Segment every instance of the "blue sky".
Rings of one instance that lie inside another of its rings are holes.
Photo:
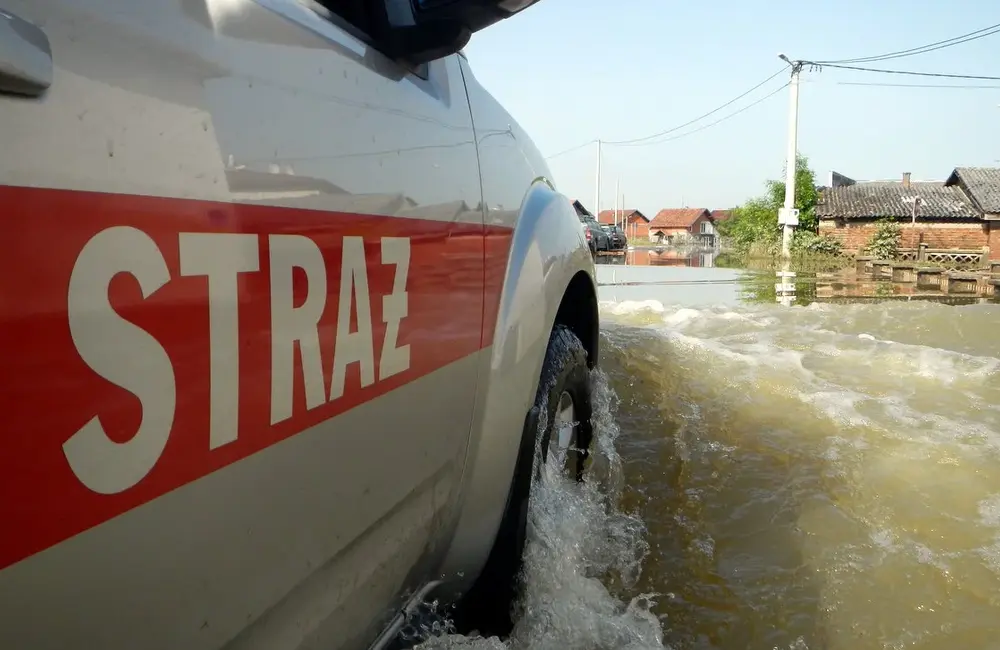
[[[704,0],[698,3],[669,0],[543,0],[521,14],[475,35],[466,50],[476,75],[534,139],[546,157],[592,139],[623,140],[660,132],[708,112],[765,79],[781,67],[778,51],[794,59],[830,60],[869,56],[923,45],[1000,23],[1000,3],[995,0],[906,0],[847,0],[807,3],[784,0]],[[799,151],[808,157],[822,184],[832,169],[858,179],[896,178],[909,170],[915,179],[944,179],[954,166],[1000,166],[1000,81],[940,79],[828,69],[804,73],[800,96]],[[762,192],[765,179],[781,177],[786,146],[788,91],[783,92],[712,128],[665,143],[639,147],[603,147],[602,209],[612,207],[616,178],[620,177],[625,203],[650,215],[664,207],[728,208]],[[1000,38],[999,34],[926,54],[865,65],[872,67],[1000,77]],[[552,174],[561,191],[593,208],[595,189],[596,144],[550,160]],[[993,85],[993,89],[971,89],[853,86],[840,82]],[[770,92],[788,80],[784,73],[758,91],[705,120],[711,122]],[[702,121],[676,133],[701,127]]]

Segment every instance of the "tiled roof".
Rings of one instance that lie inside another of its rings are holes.
[[[841,218],[846,219],[890,217],[910,218],[913,205],[905,200],[920,196],[921,202],[917,211],[918,218],[947,218],[979,218],[980,214],[958,186],[949,186],[939,181],[912,181],[908,189],[900,181],[866,181],[850,185],[823,189],[814,213],[820,218]]]
[[[710,214],[713,220],[717,222],[721,221],[725,221],[733,216],[733,210],[729,209],[715,209],[717,210],[712,210]]]
[[[621,222],[636,214],[648,222],[648,218],[640,211],[636,209],[618,209],[618,222]],[[615,210],[603,210],[599,213],[598,218],[599,222],[603,224],[612,224],[616,223],[615,216]]]
[[[988,168],[960,167],[955,169],[945,184],[952,185],[959,180],[967,193],[976,205],[983,211],[989,213],[1000,213],[1000,168]]]
[[[649,228],[690,228],[695,222],[700,217],[709,211],[704,208],[677,208],[673,209],[663,209],[659,211],[649,224]]]

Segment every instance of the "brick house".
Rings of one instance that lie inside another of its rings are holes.
[[[598,216],[599,223],[611,225],[616,223],[620,225],[629,239],[649,237],[648,228],[650,221],[640,210],[634,209],[619,209],[616,214],[615,210],[601,210]]]
[[[1000,211],[1000,169],[976,168],[956,168],[946,181],[912,181],[908,172],[899,180],[873,181],[856,181],[840,174],[832,173],[830,186],[822,188],[816,210],[820,234],[838,239],[846,251],[857,252],[865,247],[876,230],[875,222],[883,217],[899,221],[902,227],[902,248],[915,248],[922,242],[931,248],[974,250],[990,246],[991,259],[1000,259],[1000,216],[991,210]]]
[[[1000,168],[956,168],[945,182],[945,186],[961,188],[980,212],[987,245],[990,248],[990,260],[1000,260]]]
[[[662,242],[673,242],[682,233],[698,240],[702,243],[710,245],[714,244],[716,231],[712,220],[710,211],[704,208],[676,208],[660,210],[650,222],[648,226],[648,230],[650,239]]]

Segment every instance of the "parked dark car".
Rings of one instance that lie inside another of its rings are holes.
[[[624,250],[627,245],[627,237],[620,227],[616,225],[602,224],[601,228],[608,234],[610,242],[610,250]]]
[[[609,235],[602,228],[601,224],[590,215],[579,215],[580,220],[584,227],[587,240],[593,254],[597,254],[603,252],[607,252],[611,250],[611,240]]]

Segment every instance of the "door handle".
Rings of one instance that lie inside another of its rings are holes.
[[[53,61],[49,39],[40,27],[0,8],[0,93],[37,97],[43,94],[53,81]]]

